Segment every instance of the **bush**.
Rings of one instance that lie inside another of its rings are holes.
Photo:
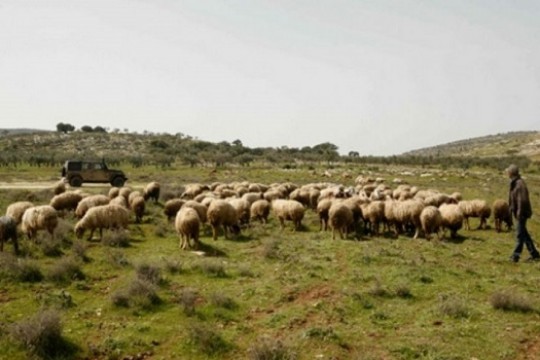
[[[57,257],[62,255],[63,254],[62,249],[62,244],[60,240],[56,238],[52,238],[47,234],[46,236],[42,236],[41,238],[40,245],[41,250],[44,255],[50,257]]]
[[[129,236],[127,232],[123,230],[118,230],[116,231],[109,231],[104,234],[101,243],[106,246],[113,247],[120,247],[124,248],[130,246],[130,241]]]
[[[112,265],[116,267],[124,267],[129,265],[130,263],[125,254],[125,253],[119,250],[112,250],[108,252],[107,253],[107,261]]]
[[[68,282],[74,280],[81,280],[85,278],[85,276],[80,267],[80,263],[72,257],[67,257],[59,260],[49,269],[48,278],[55,282]]]
[[[195,308],[196,302],[198,298],[198,294],[196,290],[191,288],[184,288],[178,293],[177,301],[183,308],[184,313],[189,316],[193,315],[195,312]]]
[[[193,345],[197,346],[199,350],[205,354],[210,355],[216,355],[224,353],[230,350],[231,346],[216,332],[206,326],[198,324],[194,324],[189,330],[190,340]]]
[[[166,271],[170,273],[171,274],[177,274],[182,272],[182,264],[179,260],[166,258],[165,260],[164,258],[164,264]]]
[[[0,259],[0,277],[10,278],[22,282],[38,282],[43,279],[43,275],[38,265],[35,261],[31,260],[23,259],[19,259],[14,256],[10,254],[1,254]]]
[[[114,305],[125,307],[135,306],[146,309],[150,308],[154,305],[160,304],[161,300],[158,295],[155,285],[146,281],[139,279],[134,279],[126,288],[120,289],[115,292],[111,295],[111,300]]]
[[[90,260],[86,253],[88,249],[88,245],[83,241],[78,240],[73,243],[72,250],[72,254],[77,258],[85,262],[87,262]]]
[[[220,293],[213,293],[210,298],[212,305],[230,310],[233,310],[237,308],[238,308],[238,304],[231,298],[227,296]]]
[[[504,290],[493,293],[490,299],[490,302],[493,308],[502,310],[506,311],[529,312],[534,310],[533,306],[528,298],[516,293],[512,290]]]
[[[145,281],[155,285],[158,285],[162,280],[161,274],[161,270],[158,266],[142,263],[136,266],[136,275],[139,280]]]
[[[439,311],[443,314],[455,318],[466,318],[470,317],[470,309],[462,299],[456,297],[452,297],[445,295],[439,296]]]
[[[69,347],[62,335],[62,326],[60,320],[60,316],[58,312],[54,310],[40,310],[38,313],[26,319],[20,321],[12,325],[10,332],[12,338],[22,343],[26,350],[33,355],[43,358],[55,358],[68,355],[70,351]]]
[[[249,355],[249,359],[254,360],[293,360],[298,358],[295,352],[290,349],[286,346],[279,340],[273,339],[269,337],[263,337],[258,339],[254,343],[248,350]]]
[[[222,263],[216,260],[204,260],[206,261],[202,261],[195,265],[195,267],[199,268],[200,271],[207,275],[222,278],[227,277],[226,272]]]

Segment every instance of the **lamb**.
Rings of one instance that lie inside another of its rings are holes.
[[[353,213],[349,207],[342,202],[334,202],[329,210],[329,222],[332,229],[332,239],[335,240],[336,231],[339,232],[341,239],[343,239],[348,235],[348,231],[350,227],[353,223]]]
[[[136,223],[141,223],[142,221],[143,216],[145,212],[145,200],[143,196],[138,195],[138,196],[130,197],[129,205],[130,209],[134,212],[135,215],[135,219]]]
[[[54,196],[51,200],[49,204],[51,206],[56,210],[59,211],[67,210],[68,211],[76,209],[79,202],[83,199],[83,195],[79,192],[70,191],[66,192]]]
[[[88,240],[91,240],[95,230],[99,228],[100,240],[102,239],[102,235],[103,229],[126,229],[129,222],[129,211],[125,208],[121,206],[108,204],[109,205],[103,205],[90,208],[86,213],[82,219],[77,222],[74,228],[74,231],[77,238],[81,238],[86,230],[90,230],[90,234]]]
[[[456,238],[458,230],[462,228],[464,216],[463,212],[458,204],[442,204],[439,209],[441,216],[441,226],[446,229],[449,229],[450,231],[451,238]]]
[[[272,202],[271,206],[274,213],[279,220],[282,228],[283,229],[285,225],[285,220],[289,220],[293,222],[295,231],[300,229],[302,224],[301,223],[304,217],[305,209],[303,205],[299,201],[291,200],[277,199]]]
[[[0,252],[3,252],[4,242],[11,240],[13,244],[15,254],[19,253],[18,245],[17,232],[17,223],[12,217],[8,216],[0,216]]]
[[[510,211],[509,205],[507,201],[500,199],[496,199],[493,204],[492,207],[495,223],[495,228],[497,232],[502,232],[502,222],[506,223],[507,230],[511,229],[513,225],[512,215]]]
[[[180,248],[184,250],[190,248],[190,239],[192,239],[195,247],[199,244],[199,235],[200,227],[201,223],[197,212],[194,208],[184,207],[177,212],[175,219],[175,228],[180,238]]]
[[[164,206],[164,213],[169,221],[170,221],[174,218],[175,218],[178,212],[182,207],[185,203],[185,201],[181,199],[177,198],[167,200]]]
[[[270,211],[270,204],[267,200],[263,199],[261,199],[252,203],[250,209],[250,218],[253,219],[257,219],[262,223],[266,224],[268,220],[268,218]]]
[[[154,202],[157,203],[159,199],[160,191],[160,185],[158,182],[154,181],[146,185],[145,190],[144,188],[143,196],[145,200],[152,199],[154,199]]]
[[[213,239],[217,241],[217,236],[218,228],[222,226],[226,239],[228,236],[229,231],[234,234],[238,234],[240,231],[239,221],[237,213],[235,209],[230,203],[225,200],[217,199],[212,202],[208,208],[207,215],[208,220],[212,228],[213,235]]]
[[[29,208],[23,213],[21,227],[24,234],[26,234],[29,239],[34,239],[37,233],[37,231],[45,229],[53,236],[58,223],[58,217],[57,212],[51,205],[42,205]]]
[[[100,194],[92,195],[87,197],[83,199],[79,202],[75,211],[75,216],[80,219],[84,216],[88,209],[95,206],[104,205],[109,204],[110,200],[108,196]]]
[[[442,222],[442,217],[440,212],[438,208],[434,206],[426,206],[422,211],[420,217],[421,226],[427,240],[430,240],[432,232],[436,234],[438,239],[440,240],[439,230],[440,230]]]
[[[27,201],[20,201],[11,204],[7,207],[6,211],[6,215],[9,216],[15,220],[16,224],[20,224],[21,223],[24,212],[29,208],[33,207],[35,205],[31,202]]]
[[[485,229],[487,224],[487,220],[491,214],[491,209],[488,204],[485,200],[477,199],[472,200],[463,200],[458,203],[458,205],[461,209],[463,213],[465,222],[465,226],[466,230],[470,230],[469,217],[476,217],[480,218],[480,223],[477,229]]]

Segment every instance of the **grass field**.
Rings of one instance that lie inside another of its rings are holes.
[[[237,238],[212,240],[209,228],[204,227],[201,239],[205,255],[180,250],[174,228],[163,216],[163,203],[148,203],[143,224],[130,224],[129,235],[106,233],[103,241],[76,240],[72,230],[75,220],[71,214],[61,220],[54,241],[42,233],[39,246],[21,238],[22,257],[14,259],[11,243],[6,245],[0,259],[0,359],[25,359],[31,356],[64,359],[481,359],[540,359],[540,301],[538,297],[540,263],[508,262],[514,243],[514,232],[495,233],[492,218],[487,230],[461,230],[459,239],[441,241],[389,236],[373,237],[359,234],[358,239],[332,240],[330,232],[320,232],[316,213],[307,210],[303,231],[282,230],[272,215],[269,224],[254,223]],[[331,170],[333,178],[321,178],[323,171],[300,169],[235,168],[212,174],[205,168],[157,170],[153,168],[127,169],[130,185],[137,188],[151,180],[158,180],[167,192],[193,181],[203,182],[248,180],[267,183],[290,181],[299,184],[324,181],[352,184],[355,177],[362,172],[385,178],[390,185],[395,176],[422,188],[432,188],[450,193],[459,190],[466,199],[481,198],[490,201],[507,196],[507,181],[502,174],[486,171],[460,171],[429,169],[385,169],[381,166],[367,169],[343,168]],[[30,199],[36,203],[47,203],[52,195],[50,190],[0,190],[0,212],[12,201]],[[0,173],[0,181],[55,180],[58,169],[42,168],[36,173],[32,168]],[[540,213],[540,176],[527,177],[534,212]],[[528,225],[534,239],[540,239],[540,222],[535,214]],[[109,187],[82,187],[88,191],[105,193]]]

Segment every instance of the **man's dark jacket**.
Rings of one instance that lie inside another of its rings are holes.
[[[532,215],[532,210],[527,187],[523,179],[519,175],[511,180],[510,186],[509,197],[509,201],[510,209],[515,218],[520,219],[529,219]]]

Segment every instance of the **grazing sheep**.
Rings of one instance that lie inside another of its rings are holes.
[[[206,223],[208,217],[207,213],[208,211],[208,207],[200,203],[193,200],[189,200],[187,201],[186,201],[183,207],[188,207],[192,208],[196,210],[199,216],[201,223]]]
[[[4,242],[11,240],[13,244],[15,254],[19,253],[18,247],[17,230],[17,223],[12,217],[8,216],[0,216],[0,252],[3,252]]]
[[[51,206],[58,211],[68,210],[67,211],[75,210],[79,202],[83,199],[83,195],[80,192],[71,191],[65,192],[54,196],[51,200],[49,204]]]
[[[37,231],[46,229],[52,236],[58,224],[58,217],[57,212],[51,205],[41,205],[29,208],[23,213],[21,227],[24,234],[26,234],[29,239],[34,239],[36,235]]]
[[[506,225],[508,232],[512,228],[513,224],[512,214],[511,214],[508,202],[502,199],[498,199],[494,201],[492,206],[495,224],[495,228],[497,232],[502,232],[502,222],[506,223]]]
[[[133,190],[129,187],[127,186],[125,186],[121,188],[120,187],[118,195],[124,197],[129,204],[129,199],[128,199],[130,194]]]
[[[385,207],[385,203],[382,201],[372,201],[374,202],[365,203],[361,204],[362,213],[367,227],[369,227],[368,230],[372,235],[376,236],[379,234],[380,224],[384,219]]]
[[[462,228],[464,217],[463,211],[461,209],[458,204],[442,204],[439,209],[441,216],[441,226],[446,229],[450,230],[451,238],[456,238],[458,230]]]
[[[208,186],[197,183],[192,183],[194,184],[187,184],[183,193],[182,192],[181,198],[186,199],[193,199],[204,191],[209,190]]]
[[[239,198],[233,198],[228,200],[228,201],[235,209],[237,211],[238,219],[241,225],[249,224],[250,216],[250,203],[246,200]]]
[[[263,195],[264,199],[270,202],[271,202],[278,199],[284,199],[286,195],[279,189],[275,188],[269,188]]]
[[[135,219],[136,223],[141,223],[145,212],[145,201],[144,197],[139,195],[139,196],[132,197],[130,196],[129,206],[132,211],[133,211],[135,215]]]
[[[91,240],[95,230],[99,228],[100,240],[102,239],[102,233],[103,229],[126,229],[129,222],[129,211],[125,208],[121,206],[108,204],[109,205],[103,205],[90,208],[86,213],[82,219],[77,222],[74,228],[74,231],[77,238],[82,238],[86,230],[90,230],[90,234],[88,240]]]
[[[320,227],[319,231],[327,231],[328,227],[329,215],[329,211],[332,205],[332,199],[325,198],[317,202],[317,204],[316,211],[318,215],[319,219]]]
[[[195,247],[199,244],[199,234],[201,223],[197,212],[194,208],[184,207],[177,212],[175,219],[175,228],[180,238],[180,248],[184,250],[190,248],[190,239],[192,239]]]
[[[92,195],[87,197],[83,199],[79,202],[75,211],[75,216],[80,219],[84,216],[88,209],[95,206],[104,205],[109,204],[110,200],[108,196],[100,194]]]
[[[253,219],[257,219],[262,223],[266,224],[268,220],[268,218],[270,211],[270,204],[267,200],[263,199],[261,199],[252,203],[250,209],[250,218]]]
[[[249,202],[251,206],[255,201],[262,199],[263,199],[263,194],[260,192],[248,192],[242,195],[242,199],[243,199]]]
[[[108,196],[111,200],[112,199],[116,197],[119,196],[120,192],[120,188],[116,187],[111,187],[108,192]]]
[[[485,200],[477,199],[472,200],[463,200],[458,203],[458,205],[461,209],[463,213],[465,222],[465,226],[466,230],[470,230],[469,217],[476,217],[480,218],[480,223],[477,229],[485,229],[487,225],[487,220],[491,214],[491,208]]]
[[[143,192],[143,196],[145,200],[152,199],[154,199],[154,202],[157,203],[159,198],[160,192],[160,185],[158,182],[154,181],[146,185],[146,186]]]
[[[6,215],[9,216],[15,220],[16,224],[20,224],[21,223],[24,212],[29,208],[33,207],[35,205],[31,202],[27,201],[20,201],[11,204],[7,207],[6,211]]]
[[[302,224],[301,223],[304,217],[305,209],[303,205],[299,201],[291,200],[277,199],[272,202],[271,206],[275,216],[279,219],[282,230],[285,225],[285,221],[288,220],[293,222],[295,231],[300,229]]]
[[[442,221],[442,217],[440,212],[438,208],[430,205],[425,207],[422,211],[420,217],[421,226],[427,240],[430,240],[432,232],[436,234],[438,239],[440,240],[440,236],[439,231],[441,227]]]
[[[421,201],[410,199],[411,200],[399,201],[394,204],[393,213],[395,225],[396,235],[400,234],[405,228],[413,226],[414,230],[414,234],[413,238],[416,239],[418,238],[421,227],[420,216],[423,209],[424,205]]]
[[[229,231],[234,234],[238,234],[240,231],[239,221],[236,209],[228,202],[225,200],[217,199],[212,202],[208,208],[207,215],[208,220],[212,228],[213,235],[213,239],[217,241],[217,234],[219,227],[223,227],[223,231],[227,239]]]
[[[336,231],[339,232],[341,239],[345,239],[348,234],[348,230],[353,223],[353,213],[350,208],[341,202],[334,202],[330,208],[328,213],[329,215],[329,223],[332,230],[332,239],[335,240]]]
[[[164,206],[164,213],[169,221],[170,221],[174,218],[175,218],[178,212],[182,207],[185,203],[185,201],[181,199],[177,198],[167,200]]]
[[[117,196],[110,200],[109,204],[112,205],[116,205],[124,207],[125,209],[129,209],[129,206],[127,200],[122,196]]]
[[[132,201],[137,197],[142,197],[142,195],[140,191],[136,190],[130,192],[127,198],[128,204],[131,206]]]
[[[295,200],[299,202],[304,206],[306,207],[310,207],[311,200],[310,197],[310,193],[308,188],[301,187],[294,190],[289,194],[289,199],[291,200]]]
[[[63,178],[62,179],[55,183],[52,189],[55,196],[65,192],[66,190],[66,180],[67,179]]]

